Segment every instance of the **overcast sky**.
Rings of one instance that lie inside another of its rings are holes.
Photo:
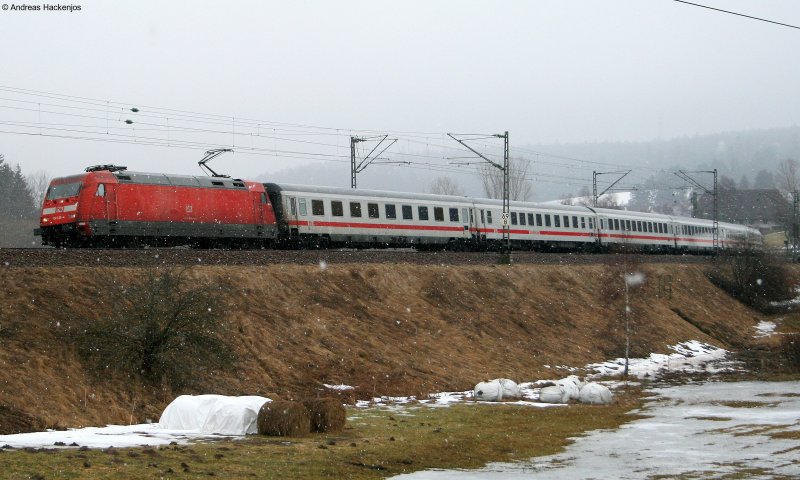
[[[307,135],[310,140],[335,146],[336,155],[348,155],[347,129],[430,132],[437,143],[449,141],[436,132],[510,132],[512,146],[555,142],[632,141],[735,130],[796,125],[800,114],[800,31],[664,0],[526,1],[336,1],[169,1],[76,1],[80,12],[0,11],[0,85],[128,104],[147,112],[148,107],[332,128],[338,136]],[[44,169],[61,176],[98,163],[124,163],[136,170],[195,173],[204,148],[172,148],[0,133],[0,152],[27,172]],[[18,122],[100,126],[97,120],[52,115],[41,103],[58,104],[64,100],[5,91],[0,91],[0,130],[55,135],[53,127],[20,127]],[[793,0],[697,0],[704,4],[800,26],[800,2]],[[244,178],[306,160],[275,155],[237,155],[227,165]],[[97,114],[115,125],[126,118],[112,108]],[[272,144],[250,131],[249,145],[265,150]],[[310,152],[328,147],[300,145],[291,151]]]

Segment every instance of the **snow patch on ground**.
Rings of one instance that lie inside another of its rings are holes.
[[[629,358],[629,376],[640,378],[654,377],[657,373],[667,371],[718,373],[728,371],[735,371],[741,368],[734,362],[724,361],[729,351],[694,340],[668,347],[676,353],[669,354],[652,354],[647,358]],[[593,372],[586,378],[594,378],[620,375],[624,372],[625,358],[619,358],[605,362],[586,365],[586,369]]]
[[[331,390],[340,391],[346,391],[353,390],[356,388],[355,387],[347,385],[342,384],[338,385],[335,385],[323,384],[323,386]]]
[[[766,337],[770,336],[775,334],[775,330],[777,325],[773,322],[769,321],[762,321],[754,327],[756,330],[755,338]]]

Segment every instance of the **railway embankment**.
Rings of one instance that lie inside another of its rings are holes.
[[[136,378],[91,374],[79,357],[72,341],[75,314],[98,319],[117,308],[110,289],[123,289],[141,273],[141,267],[60,266],[0,267],[0,434],[29,429],[155,421],[166,404],[181,393],[251,394],[285,399],[336,394],[324,385],[347,384],[356,389],[337,393],[347,402],[379,395],[415,395],[470,388],[478,381],[499,377],[527,380],[564,377],[563,366],[579,366],[621,356],[625,345],[623,281],[618,269],[608,264],[574,265],[423,265],[404,263],[354,264],[346,263],[282,264],[250,266],[194,266],[189,273],[194,281],[222,289],[227,300],[224,338],[233,345],[238,359],[234,371],[220,372],[198,379],[201,386],[186,390],[142,383]],[[754,339],[755,327],[764,316],[738,303],[706,279],[704,265],[669,263],[638,265],[644,283],[629,291],[631,356],[646,356],[653,352],[667,352],[667,347],[692,338],[735,351],[748,349],[765,339]]]

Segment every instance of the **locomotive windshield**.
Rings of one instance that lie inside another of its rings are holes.
[[[81,187],[81,183],[70,183],[58,185],[51,185],[47,191],[46,200],[53,200],[75,196],[79,193]]]

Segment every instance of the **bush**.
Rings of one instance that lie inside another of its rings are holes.
[[[189,269],[162,268],[147,269],[134,283],[124,287],[114,286],[103,304],[109,307],[99,318],[86,316],[79,317],[73,335],[81,356],[99,376],[113,373],[136,377],[152,384],[166,383],[175,388],[194,384],[217,369],[233,367],[234,355],[231,346],[223,339],[225,302],[220,289],[189,278]]]
[[[747,305],[763,311],[773,310],[769,303],[788,300],[792,298],[793,280],[789,270],[776,256],[760,250],[745,250],[737,252],[724,252],[715,258],[712,267],[707,273],[708,278],[716,285]]]

